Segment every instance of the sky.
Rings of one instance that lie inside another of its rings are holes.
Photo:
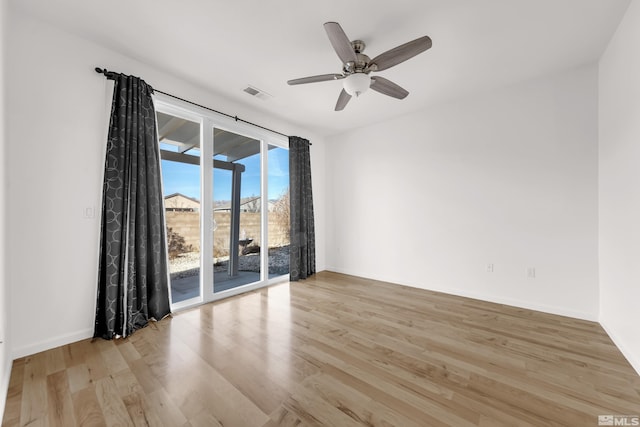
[[[200,166],[162,160],[164,195],[179,193],[195,199],[200,200]],[[276,148],[268,151],[269,172],[268,177],[268,200],[276,199],[284,193],[289,185],[288,149]],[[245,165],[245,172],[242,173],[241,198],[256,196],[260,196],[260,154],[255,155],[235,162]],[[214,169],[214,201],[231,200],[231,171]]]

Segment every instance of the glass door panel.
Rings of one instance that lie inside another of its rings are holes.
[[[289,274],[289,253],[290,233],[289,200],[289,153],[287,149],[269,145],[268,154],[268,257],[268,268],[269,278]]]
[[[213,255],[214,270],[213,287],[215,293],[232,289],[261,280],[261,169],[260,154],[261,141],[221,129],[215,128],[213,132],[213,211],[214,220]]]
[[[166,227],[169,257],[169,266],[171,282],[171,295],[173,305],[187,300],[200,298],[201,232],[201,206],[200,202],[201,186],[200,149],[200,124],[174,115],[158,112],[158,131],[160,144]]]

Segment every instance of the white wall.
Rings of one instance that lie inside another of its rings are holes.
[[[6,161],[5,157],[6,145],[5,97],[5,70],[6,64],[5,57],[6,31],[7,27],[8,1],[0,0],[0,343],[0,379],[0,414],[4,413],[5,402],[6,398],[11,367],[10,341],[8,331],[9,322],[8,314],[9,306],[8,297],[9,297],[6,270],[6,230],[5,226],[6,214]]]
[[[148,66],[26,16],[12,10],[8,76],[11,85],[8,89],[10,130],[8,147],[9,175],[12,182],[8,199],[10,227],[9,234],[12,293],[11,297],[12,345],[14,358],[90,336],[93,330],[99,235],[98,219],[83,219],[85,207],[100,207],[108,110],[105,100],[108,95],[106,79],[93,71],[96,66],[140,76],[156,88],[283,132],[308,138],[313,142],[314,182],[319,184],[314,198],[319,208],[317,223],[320,230],[324,228],[324,163],[324,142],[322,138],[244,106],[230,102]],[[318,268],[324,269],[324,241],[318,240]]]
[[[327,139],[328,215],[327,268],[331,270],[593,320],[598,317],[597,199],[597,67],[591,65],[468,98]],[[527,278],[527,270],[535,267],[535,278]],[[486,271],[489,262],[494,266],[493,274]]]
[[[599,226],[600,254],[600,322],[636,370],[640,373],[640,50],[640,1],[633,0],[625,16],[600,61],[599,68],[599,172],[600,222]]]

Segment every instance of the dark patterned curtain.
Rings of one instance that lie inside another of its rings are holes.
[[[294,136],[289,138],[289,163],[290,185],[290,235],[291,239],[290,246],[290,280],[295,281],[306,278],[315,273],[316,264],[315,259],[315,240],[314,217],[311,174],[309,140]]]
[[[149,320],[161,319],[170,313],[169,301],[166,241],[161,182],[159,149],[156,127],[156,118],[152,98],[153,89],[139,78],[105,71],[105,76],[115,82],[106,154],[104,179],[98,287],[94,336],[109,339],[128,336],[134,331],[145,326]]]

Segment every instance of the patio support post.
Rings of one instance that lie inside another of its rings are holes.
[[[239,243],[240,229],[241,175],[244,170],[244,165],[238,164],[233,164],[232,175],[232,191],[231,208],[230,237],[228,273],[231,277],[238,275],[239,259]]]

